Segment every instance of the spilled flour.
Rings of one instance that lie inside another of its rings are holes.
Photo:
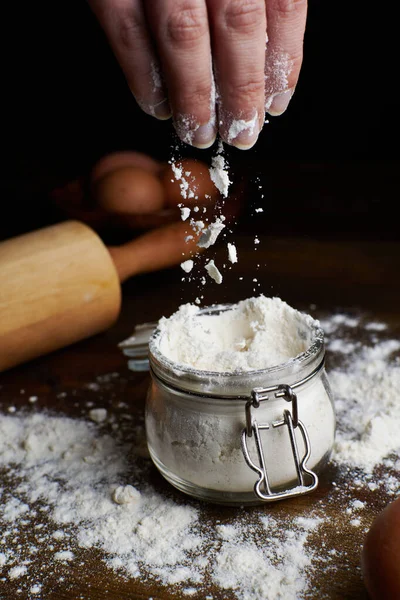
[[[400,416],[398,393],[400,386],[399,341],[391,338],[384,323],[371,321],[362,315],[318,315],[327,335],[328,371],[336,402],[338,424],[337,439],[330,471],[331,481],[321,494],[311,495],[297,507],[296,518],[283,501],[271,507],[217,510],[183,496],[158,477],[146,452],[141,412],[135,415],[121,399],[133,397],[138,383],[112,373],[87,383],[85,392],[68,389],[54,397],[54,406],[71,405],[80,417],[73,418],[41,410],[41,397],[36,390],[27,390],[16,399],[14,390],[5,385],[0,390],[0,597],[5,600],[47,598],[59,595],[78,597],[74,576],[83,581],[95,563],[98,583],[106,594],[109,581],[119,580],[113,587],[129,597],[128,580],[138,579],[142,597],[149,599],[155,586],[168,586],[169,598],[186,596],[197,599],[280,600],[344,597],[339,582],[349,576],[348,558],[351,547],[358,553],[370,521],[365,517],[369,492],[381,506],[400,493]],[[346,543],[333,545],[326,533],[333,526],[331,506],[343,506],[340,528],[345,534]],[[79,597],[86,600],[91,598],[90,588],[80,588]],[[35,391],[35,402],[28,401]]]

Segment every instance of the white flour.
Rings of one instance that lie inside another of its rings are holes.
[[[162,78],[159,65],[156,61],[152,61],[151,66],[151,77],[153,85],[153,92],[156,92],[161,89],[163,84],[162,82]]]
[[[248,131],[249,138],[253,136],[258,127],[258,122],[259,118],[258,111],[255,111],[255,115],[251,119],[247,120],[241,119],[234,119],[231,124],[229,128],[228,135],[228,143],[232,143],[237,137],[241,132]]]
[[[223,280],[223,277],[219,270],[215,264],[214,260],[210,260],[205,266],[205,268],[208,274],[217,284],[221,284]]]
[[[197,217],[201,207],[192,205],[192,200],[199,200],[198,191],[199,183],[191,171],[185,170],[181,161],[171,158],[169,162],[173,175],[171,182],[178,182],[182,199],[190,202],[190,206],[186,206],[189,202],[179,204],[182,221],[188,221],[189,227],[184,241],[188,242],[194,239],[193,232],[199,236],[197,244],[199,248],[207,249],[216,243],[218,237],[225,228],[225,217],[222,213],[223,207],[223,201],[228,195],[230,182],[228,165],[224,155],[224,147],[221,139],[217,146],[216,154],[211,158],[211,165],[209,169],[210,177],[215,186],[224,199],[215,204],[216,214],[212,223],[205,214],[202,220]],[[218,284],[222,283],[224,277],[212,258],[205,267],[210,278]],[[196,255],[192,255],[190,262],[184,261],[181,265],[182,269],[187,273],[191,272],[196,263]],[[253,125],[249,122],[239,122],[232,125],[241,131]],[[198,282],[203,283],[203,276],[198,274],[195,270],[189,278],[195,282],[197,276]],[[237,257],[232,248],[229,255],[232,264],[237,262]],[[203,213],[207,213],[207,206],[202,206]]]
[[[271,367],[285,362],[306,350],[310,343],[310,339],[299,336],[299,330],[312,325],[313,321],[310,317],[295,310],[279,298],[269,298],[262,296],[241,301],[229,310],[216,315],[201,315],[199,307],[189,304],[181,306],[178,311],[168,318],[162,318],[159,323],[160,335],[158,344],[160,352],[174,362],[201,370],[216,371],[247,371]]]
[[[181,207],[181,219],[184,221],[188,219],[190,215],[191,211],[190,208],[186,207]]]
[[[192,270],[194,265],[194,261],[192,259],[188,259],[180,264],[181,268],[187,273],[188,273]]]
[[[141,493],[129,492],[135,497],[133,502],[116,503],[113,499],[117,490],[116,483],[126,479],[135,463],[135,445],[123,443],[98,430],[92,423],[44,414],[1,417],[0,466],[18,474],[18,481],[3,490],[0,512],[1,533],[0,541],[5,552],[0,555],[0,565],[5,582],[17,579],[20,589],[31,595],[38,593],[46,582],[46,578],[55,572],[66,576],[69,571],[60,571],[59,563],[67,564],[75,560],[77,548],[102,550],[107,566],[124,577],[151,577],[166,585],[204,586],[208,577],[223,589],[235,589],[238,598],[266,598],[265,594],[270,591],[273,598],[292,598],[307,586],[304,570],[311,562],[312,554],[306,554],[293,565],[293,557],[302,554],[308,530],[318,527],[319,519],[311,519],[307,527],[296,519],[291,526],[298,533],[293,537],[288,528],[281,545],[280,522],[261,513],[254,520],[258,527],[264,528],[269,536],[278,535],[273,543],[278,551],[275,558],[271,553],[271,547],[258,543],[258,535],[240,515],[233,516],[229,525],[199,521],[204,509],[188,505],[183,501],[176,502],[157,492],[146,483],[146,473],[136,464],[136,478],[140,478]],[[17,541],[31,530],[32,545],[23,547]],[[47,558],[40,568],[42,551]],[[256,564],[259,569],[251,570],[251,563]],[[38,529],[38,522],[45,524]]]
[[[309,348],[313,338],[313,326],[318,325],[311,317],[292,308],[280,299],[260,296],[242,301],[225,311],[212,315],[202,314],[196,305],[185,304],[169,318],[161,320],[154,343],[160,352],[180,368],[187,366],[203,371],[245,373],[252,371],[286,363]],[[146,415],[146,428],[151,455],[161,464],[163,470],[202,490],[236,494],[236,502],[243,502],[242,494],[248,494],[254,501],[253,492],[257,477],[245,462],[241,446],[241,435],[244,419],[243,401],[231,401],[229,407],[204,400],[170,400],[170,395],[157,394],[155,386],[149,397]],[[308,463],[312,469],[331,452],[334,439],[334,417],[330,399],[321,379],[319,375],[297,390],[298,402],[301,407],[301,419],[306,426],[313,450]],[[263,437],[263,446],[268,459],[269,484],[275,489],[296,479],[291,448],[281,430],[272,429]],[[257,410],[256,419],[261,423],[279,422],[283,417],[282,401],[263,403]],[[214,393],[227,393],[222,382],[215,385]],[[299,430],[296,435],[301,453],[304,446]],[[249,439],[250,453],[255,453],[254,441]],[[276,383],[264,377],[264,386]],[[179,386],[179,378],[171,385]]]
[[[229,260],[231,263],[235,263],[238,261],[237,254],[237,250],[235,244],[231,243],[228,243],[227,246],[228,252],[228,256]]]
[[[8,600],[52,597],[52,582],[58,582],[58,593],[68,594],[72,571],[77,573],[102,557],[110,571],[102,585],[106,594],[108,580],[121,579],[121,596],[125,577],[138,577],[167,586],[171,598],[194,594],[197,599],[216,598],[210,585],[219,587],[219,596],[247,600],[295,600],[315,598],[312,581],[315,576],[321,585],[325,574],[329,581],[318,594],[318,600],[329,600],[336,590],[335,581],[348,577],[348,552],[350,547],[360,548],[369,522],[364,516],[366,491],[374,491],[382,505],[400,493],[400,441],[391,432],[400,430],[399,402],[400,376],[398,341],[391,339],[386,324],[360,316],[337,314],[321,318],[321,323],[328,336],[328,369],[336,402],[338,421],[337,441],[334,457],[338,470],[331,486],[327,488],[322,500],[298,505],[298,518],[289,518],[283,503],[273,509],[227,510],[221,522],[203,504],[190,502],[180,494],[173,495],[157,481],[154,487],[149,483],[153,472],[149,459],[143,457],[145,451],[143,425],[136,421],[133,427],[126,405],[107,406],[108,422],[99,424],[87,418],[73,419],[40,411],[40,394],[33,405],[27,388],[25,409],[7,413],[15,401],[15,389],[4,384],[0,392],[3,412],[0,416],[0,595]],[[79,401],[82,410],[89,400],[102,409],[101,398],[108,394],[118,397],[135,392],[114,373],[100,376],[93,382],[88,381],[86,396],[79,399],[74,390],[62,391],[57,395],[69,405]],[[346,536],[346,546],[332,545],[326,533],[332,527],[330,505],[334,502],[344,506],[340,526]],[[315,535],[322,539],[317,557],[309,544]],[[112,498],[134,496],[131,502],[119,504]],[[349,344],[353,346],[352,354],[341,352]],[[380,429],[379,446],[375,434]],[[90,592],[81,598],[90,600]],[[360,332],[365,340],[359,344]]]
[[[271,106],[274,96],[288,90],[288,79],[293,67],[293,61],[288,53],[283,52],[271,49],[267,45],[267,56],[265,74],[265,96],[266,100],[265,105],[265,110],[268,112]]]
[[[226,219],[222,216],[223,217],[217,217],[214,222],[209,225],[205,231],[201,235],[197,245],[202,248],[208,248],[213,245],[214,245],[219,235],[225,227],[223,221]]]
[[[227,197],[230,183],[231,183],[227,170],[225,158],[221,154],[217,154],[216,156],[212,158],[212,165],[209,170],[211,179],[223,197]]]

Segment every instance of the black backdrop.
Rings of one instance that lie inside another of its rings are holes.
[[[329,233],[341,231],[389,237],[398,236],[393,211],[397,214],[399,109],[397,96],[398,56],[396,21],[385,4],[354,2],[339,3],[332,0],[310,0],[305,42],[304,62],[298,88],[286,114],[270,120],[252,151],[228,150],[228,157],[234,172],[240,178],[244,173],[251,182],[260,176],[270,217],[264,222],[267,229]],[[38,226],[52,219],[46,194],[53,187],[87,172],[99,157],[114,150],[135,149],[164,160],[169,158],[174,135],[170,122],[159,122],[145,115],[138,109],[101,31],[84,0],[67,2],[15,3],[3,9],[2,22],[3,172],[1,180],[2,215],[0,221],[0,232],[3,237]],[[212,151],[199,151],[181,147],[181,154],[209,160]],[[244,215],[244,227],[251,225]]]

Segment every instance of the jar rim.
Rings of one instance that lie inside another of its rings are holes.
[[[269,381],[274,380],[278,382],[285,376],[286,383],[295,384],[297,375],[297,381],[302,380],[307,367],[314,367],[316,359],[320,357],[322,362],[324,354],[324,332],[316,320],[311,323],[304,322],[305,327],[308,327],[311,333],[311,342],[305,350],[284,362],[270,367],[245,371],[214,371],[202,370],[183,364],[174,362],[163,354],[158,348],[157,341],[160,331],[157,326],[149,338],[149,357],[151,368],[160,379],[175,386],[179,383],[179,387],[191,391],[211,392],[210,387],[227,384],[229,388],[237,385],[241,388],[244,383],[246,389],[250,388],[244,381],[249,379],[253,381],[264,380]],[[233,304],[214,304],[199,310],[199,314],[206,315],[229,310]],[[300,314],[307,316],[305,312]]]

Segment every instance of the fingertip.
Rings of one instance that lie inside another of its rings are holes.
[[[242,143],[236,139],[235,142],[230,145],[232,145],[236,148],[240,150],[248,150],[252,148],[253,148],[258,140],[258,135],[257,138],[252,141],[253,142]]]
[[[256,110],[252,118],[248,119],[230,117],[229,119],[225,116],[224,120],[225,122],[222,128],[223,134],[222,136],[225,142],[241,150],[246,150],[251,148],[254,146],[258,139],[260,131],[260,120],[258,111]]]
[[[153,116],[159,120],[163,121],[168,120],[172,117],[172,113],[169,102],[167,98],[165,98],[165,99],[158,103],[154,105],[153,110]]]
[[[282,92],[278,92],[274,94],[267,98],[265,108],[269,115],[274,116],[278,116],[284,113],[288,107],[289,104],[294,92],[293,88]]]
[[[155,118],[159,120],[167,120],[171,118],[172,114],[168,99],[166,98],[156,102],[151,102],[142,100],[138,100],[135,96],[136,101],[138,105],[144,113]]]
[[[213,119],[203,124],[199,124],[194,117],[192,117],[185,115],[178,115],[175,119],[174,124],[176,132],[181,141],[199,149],[206,149],[212,146],[216,139],[216,131],[215,120]]]

